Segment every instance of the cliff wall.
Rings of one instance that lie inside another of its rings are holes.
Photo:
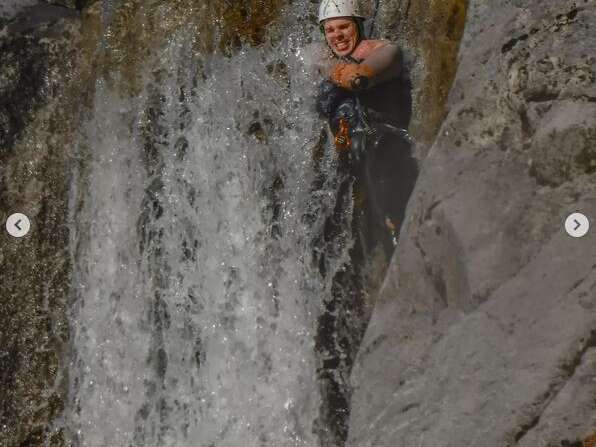
[[[580,210],[594,222],[596,215],[596,86],[594,81],[596,37],[591,29],[596,19],[596,2],[540,1],[493,2],[470,0],[456,78],[447,103],[448,113],[428,154],[423,160],[419,181],[408,206],[405,227],[366,334],[353,375],[354,392],[349,446],[550,446],[579,445],[596,427],[595,385],[592,379],[595,370],[596,286],[596,234],[593,230],[580,240],[567,236],[562,226],[567,214]]]

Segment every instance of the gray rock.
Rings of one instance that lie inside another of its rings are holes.
[[[44,25],[49,26],[60,19],[76,17],[77,12],[72,9],[44,3],[28,7],[22,9],[16,17],[7,25],[5,33],[11,36],[22,34],[31,30],[35,30],[35,34],[40,34],[39,28]]]
[[[27,15],[31,12],[31,7],[38,6],[42,9],[49,7],[64,9],[65,8],[82,10],[81,9],[91,2],[87,0],[3,0],[0,6],[0,25],[1,27],[3,22],[8,22],[20,14]],[[68,14],[68,12],[64,12],[61,14]],[[33,14],[37,14],[34,10]]]
[[[348,445],[353,446],[545,446],[575,445],[595,430],[593,348],[596,344],[596,232],[592,230],[583,240],[566,236],[562,225],[566,215],[579,209],[596,222],[596,87],[594,82],[596,37],[590,27],[596,20],[596,2],[518,0],[501,3],[471,0],[456,78],[449,100],[449,113],[426,159],[408,210],[406,225],[364,340],[352,377],[354,388]]]
[[[519,442],[519,447],[531,447],[545,445],[544,441],[553,439],[560,440],[562,446],[566,440],[568,446],[578,442],[577,433],[590,433],[595,431],[596,423],[596,414],[593,402],[596,395],[596,348],[586,351],[572,378],[568,381],[555,398],[550,403],[532,430]]]
[[[66,313],[70,289],[70,270],[69,237],[66,224],[68,204],[70,148],[73,131],[80,122],[81,112],[93,91],[89,67],[81,61],[90,61],[89,48],[94,48],[96,41],[90,30],[87,38],[90,46],[85,47],[81,30],[85,24],[91,30],[97,29],[89,16],[81,23],[78,14],[65,8],[46,5],[38,5],[20,12],[0,33],[0,218],[2,222],[12,212],[19,211],[28,215],[32,223],[31,233],[19,241],[2,233],[0,244],[0,389],[0,446],[56,446],[66,445],[62,433],[53,427],[53,421],[63,412],[66,377],[61,372],[61,365],[68,347],[69,331]]]
[[[8,21],[18,14],[21,10],[27,7],[32,6],[38,3],[38,0],[4,0],[0,5],[0,25],[4,21]]]
[[[77,1],[75,0],[45,0],[47,3],[55,5],[62,6],[68,8],[77,9]]]
[[[69,37],[68,22],[59,22],[63,19],[72,19],[77,17],[76,12],[66,8],[47,5],[37,5],[25,9],[4,27],[0,36],[0,93],[0,152],[10,149],[34,116],[37,109],[51,99],[51,92],[57,90],[61,78],[46,76],[53,66],[60,66],[73,43]]]
[[[376,21],[377,29],[381,35],[397,43],[403,51],[406,70],[412,81],[412,117],[409,127],[409,132],[419,144],[416,145],[418,157],[424,157],[438,130],[445,116],[445,106],[450,88],[455,75],[457,54],[465,23],[467,0],[443,0],[439,2],[432,0],[391,0],[381,2]]]
[[[88,5],[97,0],[39,0],[52,5],[60,6],[68,8],[81,10]]]

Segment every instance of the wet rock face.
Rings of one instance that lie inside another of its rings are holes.
[[[4,24],[0,37],[0,218],[2,225],[0,237],[0,390],[0,446],[64,445],[61,431],[52,429],[52,422],[62,413],[66,383],[61,364],[68,348],[69,331],[66,313],[69,291],[70,258],[68,244],[67,221],[70,137],[78,124],[77,106],[85,103],[85,91],[93,89],[82,85],[89,74],[77,61],[87,53],[81,42],[79,15],[69,9],[45,4],[25,9]],[[32,222],[30,234],[18,241],[3,231],[6,216],[17,211],[28,215]],[[87,20],[87,31],[92,29]]]
[[[0,63],[3,68],[0,74],[0,89],[3,93],[0,97],[0,150],[6,151],[13,147],[15,142],[34,116],[36,111],[43,103],[46,96],[45,91],[49,87],[44,76],[48,73],[50,56],[48,45],[39,42],[44,37],[48,37],[46,32],[35,33],[19,32],[31,28],[29,18],[21,20],[17,20],[6,26],[6,30],[11,32],[11,38],[0,39]]]
[[[445,106],[457,66],[456,60],[465,22],[468,0],[444,0],[440,2],[429,0],[393,0],[382,3],[376,21],[380,34],[398,43],[402,49],[413,87],[413,116],[408,130],[418,143],[416,149],[420,156],[425,156],[445,116]]]
[[[13,18],[19,11],[28,6],[31,6],[37,3],[37,0],[4,0],[0,5],[0,27],[5,22]]]
[[[4,23],[0,15],[0,103],[0,152],[9,150],[21,136],[23,132],[35,117],[38,109],[56,94],[63,79],[59,76],[54,76],[63,66],[69,51],[73,51],[75,38],[67,28],[67,24],[78,19],[79,13],[71,9],[44,3],[32,5],[27,2],[17,2],[7,6],[14,15],[4,15]]]
[[[408,208],[406,225],[364,340],[353,375],[354,392],[348,446],[547,446],[580,445],[596,428],[595,383],[585,378],[595,376],[596,278],[596,231],[578,240],[565,235],[562,222],[572,211],[581,210],[593,223],[596,218],[596,81],[595,35],[596,5],[595,0],[543,2],[533,0],[499,3],[470,0],[456,79],[448,102],[449,113],[426,159]]]
[[[66,9],[77,10],[81,10],[86,6],[91,4],[94,0],[3,0],[0,6],[0,28],[20,14],[20,20],[25,19],[30,15],[39,15],[42,10],[51,11],[51,14],[73,14]]]
[[[65,7],[75,9],[81,9],[89,2],[85,0],[46,0],[47,3]]]

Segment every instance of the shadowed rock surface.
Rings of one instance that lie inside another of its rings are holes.
[[[546,446],[579,445],[596,427],[593,379],[596,318],[596,234],[593,230],[581,240],[565,235],[562,223],[569,213],[580,210],[593,222],[596,217],[596,115],[594,74],[596,38],[591,27],[596,20],[596,2],[553,2],[523,1],[499,3],[471,0],[466,27],[460,53],[458,71],[448,104],[449,113],[425,161],[408,209],[406,225],[364,340],[353,376],[353,394],[349,446]]]
[[[44,4],[25,9],[6,25],[0,36],[0,216],[3,225],[0,235],[0,263],[2,274],[0,288],[0,446],[14,446],[63,445],[62,433],[52,431],[51,422],[62,413],[66,379],[62,372],[63,355],[68,348],[69,330],[66,315],[70,284],[69,280],[70,260],[66,222],[69,182],[69,146],[71,135],[80,122],[78,112],[93,88],[87,83],[90,71],[87,39],[81,36],[80,27],[84,25],[89,38],[97,28],[90,13],[80,18],[69,9]],[[31,233],[23,239],[14,239],[5,232],[4,223],[9,214],[19,211],[26,214],[32,221]]]
[[[11,19],[20,11],[24,8],[37,4],[37,0],[4,0],[0,6],[0,27],[3,22]]]
[[[419,156],[423,157],[433,141],[446,113],[446,102],[457,67],[457,56],[466,18],[467,0],[444,0],[440,2],[429,0],[394,0],[381,3],[376,22],[381,34],[398,43],[404,52],[413,87],[413,114],[409,129],[410,133],[418,143],[416,148]]]

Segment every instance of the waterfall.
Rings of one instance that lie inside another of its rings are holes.
[[[299,3],[287,11],[277,40],[258,47],[243,46],[231,56],[198,54],[185,30],[174,33],[139,69],[140,89],[128,96],[103,77],[97,81],[93,110],[77,141],[70,205],[70,227],[73,265],[71,325],[72,351],[68,373],[70,388],[65,417],[61,421],[75,446],[199,446],[203,447],[270,446],[319,446],[315,426],[321,404],[314,339],[323,301],[330,292],[332,274],[322,278],[313,262],[313,245],[335,200],[334,152],[327,150],[321,165],[326,175],[322,186],[313,189],[312,152],[323,124],[313,111],[316,80],[304,68],[301,49],[316,29],[304,29],[293,19],[308,5]],[[346,249],[328,261],[331,270],[340,268]]]

